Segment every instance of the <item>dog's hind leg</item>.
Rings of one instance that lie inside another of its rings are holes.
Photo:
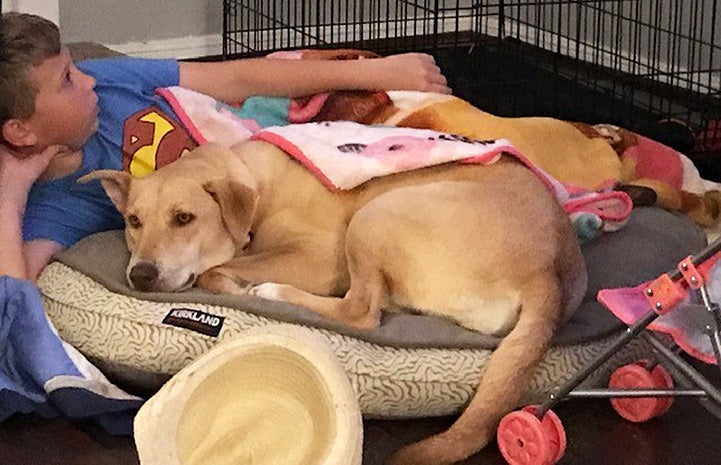
[[[351,326],[363,329],[370,329],[376,327],[380,324],[382,293],[371,285],[360,289],[351,288],[344,298],[320,296],[306,292],[289,285],[273,283],[263,283],[250,289],[249,294],[268,299],[290,303],[308,308],[326,317],[343,322]]]
[[[320,314],[358,328],[367,329],[377,327],[380,323],[381,310],[388,304],[388,288],[381,266],[383,259],[382,251],[378,247],[378,238],[372,236],[378,232],[368,228],[368,224],[356,215],[350,223],[346,233],[345,252],[350,282],[348,289],[343,298],[322,296],[304,291],[293,286],[274,283],[261,284],[252,288],[250,294],[273,300],[283,301],[308,308]]]
[[[355,263],[351,262],[349,265],[351,280],[350,288],[343,298],[321,296],[304,291],[289,285],[273,283],[266,283],[255,286],[249,290],[249,294],[272,300],[283,301],[308,308],[326,317],[343,322],[351,326],[363,329],[368,329],[376,327],[380,324],[381,311],[387,299],[387,291],[381,275],[377,270],[359,270]]]
[[[392,465],[446,465],[460,461],[472,455],[487,445],[494,436],[497,426],[503,416],[517,406],[535,369],[542,359],[552,340],[557,323],[561,300],[558,279],[553,272],[549,271],[532,278],[521,291],[521,311],[516,326],[503,340],[490,359],[482,375],[478,389],[467,408],[455,423],[447,430],[423,441],[408,446],[397,453],[391,461]]]

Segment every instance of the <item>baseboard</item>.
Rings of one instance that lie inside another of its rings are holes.
[[[221,55],[223,42],[221,33],[199,36],[189,36],[185,37],[116,44],[102,44],[111,49],[129,56],[149,58],[174,58],[181,59],[196,58]],[[275,31],[263,31],[254,38],[257,42],[256,51],[272,51],[272,44],[287,43],[302,43],[301,38],[304,35],[302,31],[298,31],[295,38],[290,38],[288,31],[279,32]],[[328,29],[331,33],[321,35],[328,38],[330,43],[349,43],[353,37],[363,36],[368,37],[370,33],[369,25],[360,25],[342,32],[338,32],[337,28]],[[469,19],[454,24],[451,18],[441,24],[441,30],[445,30],[453,26],[457,26],[459,30],[471,30],[471,23]],[[397,36],[398,32],[394,29],[389,29],[388,37]],[[430,23],[425,27],[430,28]]]
[[[131,42],[120,44],[103,44],[111,49],[129,56],[149,58],[170,58],[185,59],[222,55],[222,34],[210,34],[212,35],[194,36],[139,42]]]
[[[472,17],[442,18],[436,25],[429,19],[417,19],[409,18],[406,23],[391,22],[380,25],[376,23],[359,23],[342,26],[338,24],[326,25],[319,27],[311,25],[300,27],[292,27],[278,26],[265,29],[241,29],[229,32],[230,54],[255,54],[272,51],[278,48],[313,48],[315,43],[328,44],[337,44],[343,47],[366,47],[371,48],[376,45],[405,37],[410,37],[411,32],[422,32],[412,37],[420,44],[431,45],[432,31],[437,30],[439,36],[456,31],[473,31]],[[404,47],[411,46],[407,42]],[[379,49],[386,49],[382,45]]]

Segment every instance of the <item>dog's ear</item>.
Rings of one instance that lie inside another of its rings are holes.
[[[207,181],[202,186],[219,204],[223,221],[231,235],[238,249],[245,247],[249,241],[248,235],[253,221],[258,203],[258,194],[256,190],[238,181],[227,178]]]
[[[108,196],[115,205],[119,212],[124,214],[126,208],[129,188],[132,177],[129,173],[123,171],[113,170],[97,170],[78,178],[77,182],[86,183],[95,180],[100,180],[101,184]]]

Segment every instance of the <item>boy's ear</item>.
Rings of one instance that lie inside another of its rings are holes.
[[[95,180],[100,180],[101,184],[108,196],[121,214],[125,213],[127,202],[129,188],[132,177],[129,173],[123,171],[113,170],[98,170],[89,173],[79,178],[76,182],[85,183]]]
[[[11,145],[17,147],[27,147],[35,145],[37,142],[37,136],[28,123],[24,120],[15,118],[6,121],[2,126],[2,138]]]

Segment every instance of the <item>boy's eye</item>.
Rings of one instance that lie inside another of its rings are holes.
[[[136,229],[142,227],[142,224],[139,218],[135,215],[128,215],[126,219],[126,224],[130,227],[134,229]]]
[[[196,217],[192,213],[184,212],[179,212],[174,215],[174,216],[173,220],[176,225],[182,226],[186,225],[193,221]]]

